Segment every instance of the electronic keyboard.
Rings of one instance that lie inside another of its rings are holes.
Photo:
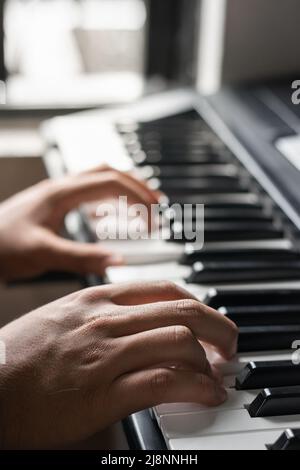
[[[97,126],[101,136],[109,134],[109,140],[97,143],[98,157],[102,147],[109,154],[114,147],[120,159],[115,166],[136,171],[167,196],[171,204],[182,206],[189,203],[188,222],[191,232],[197,228],[193,205],[204,204],[204,246],[198,246],[184,239],[181,225],[172,222],[170,240],[109,241],[105,245],[125,255],[127,266],[107,269],[108,282],[167,281],[176,283],[235,322],[240,329],[238,358],[228,363],[209,351],[209,359],[223,372],[229,400],[220,407],[213,409],[193,404],[165,404],[132,416],[126,423],[132,445],[143,449],[198,450],[300,450],[300,355],[297,350],[300,346],[300,253],[299,249],[300,207],[300,176],[295,150],[299,144],[300,119],[288,106],[288,85],[267,85],[247,89],[227,90],[213,97],[205,99],[193,93],[173,92],[164,97],[148,99],[146,104],[126,109],[54,121],[46,130],[47,137],[56,135],[67,171],[81,171],[82,162],[71,158],[71,135],[76,136],[76,128],[86,129],[85,143],[93,133],[94,143]],[[94,232],[93,221],[87,220],[90,237]],[[53,168],[53,156],[46,161],[48,168]]]

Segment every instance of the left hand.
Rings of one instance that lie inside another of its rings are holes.
[[[0,205],[0,280],[5,281],[34,277],[50,271],[61,271],[73,273],[103,275],[108,266],[121,265],[123,261],[122,257],[108,251],[99,244],[90,244],[78,243],[62,238],[60,234],[66,215],[83,203],[105,200],[127,195],[129,204],[144,204],[149,210],[152,204],[158,204],[158,196],[154,193],[143,183],[130,176],[111,169],[106,168],[101,171],[96,171],[75,176],[68,176],[57,181],[47,180],[17,195]]]

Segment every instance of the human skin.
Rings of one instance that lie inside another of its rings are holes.
[[[223,356],[229,360],[237,351],[237,327],[222,315],[199,302],[187,292],[169,282],[158,283],[113,285],[88,289],[71,295],[39,309],[9,324],[0,330],[0,339],[6,347],[7,363],[0,367],[0,448],[5,449],[53,449],[73,444],[89,437],[130,414],[162,403],[177,402],[193,402],[210,406],[218,406],[226,400],[227,395],[219,375],[208,362],[202,342],[215,348]]]
[[[108,266],[122,265],[124,259],[116,253],[112,253],[99,244],[76,243],[60,236],[66,215],[72,210],[77,208],[83,203],[103,201],[121,196],[127,196],[129,204],[142,204],[148,209],[150,214],[151,205],[158,203],[159,196],[148,188],[146,184],[129,175],[111,169],[106,166],[84,174],[66,177],[56,181],[46,180],[0,204],[0,281],[20,280],[37,276],[50,271],[61,271],[82,274],[94,274],[102,276]]]

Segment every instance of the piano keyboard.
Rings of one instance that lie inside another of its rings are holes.
[[[157,406],[153,412],[153,417],[158,423],[168,448],[174,450],[256,449],[261,450],[300,450],[300,367],[292,362],[292,343],[300,339],[300,256],[292,237],[294,229],[271,198],[198,114],[193,111],[151,122],[127,122],[117,126],[125,147],[139,172],[146,177],[153,188],[158,188],[168,196],[171,204],[205,204],[205,246],[201,250],[185,241],[170,241],[108,242],[107,246],[121,252],[126,258],[127,266],[109,269],[107,274],[110,282],[169,280],[179,284],[203,301],[237,323],[240,329],[239,356],[230,363],[223,363],[219,358],[211,357],[224,374],[229,400],[219,408],[210,409],[193,404],[174,404]],[[192,208],[188,215],[191,232],[195,227],[195,215]],[[173,236],[183,228],[173,224]]]

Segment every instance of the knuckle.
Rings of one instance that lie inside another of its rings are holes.
[[[172,327],[171,332],[171,340],[177,344],[180,345],[186,345],[186,343],[189,343],[194,340],[194,338],[193,334],[189,328],[185,326],[181,325],[176,326]]]
[[[48,191],[49,196],[53,196],[51,197],[56,198],[65,194],[65,187],[70,184],[70,177],[65,177],[65,178],[57,180],[47,180],[45,181],[45,185],[44,187],[45,191]]]
[[[36,187],[44,191],[48,191],[52,190],[55,185],[54,180],[46,179],[37,184]]]
[[[149,385],[155,400],[159,402],[163,402],[168,392],[174,383],[174,375],[172,371],[167,369],[162,369],[157,371],[151,376]]]
[[[122,181],[121,176],[118,172],[114,171],[109,171],[107,175],[106,175],[109,180],[113,185],[120,186]]]
[[[89,288],[79,292],[79,296],[82,301],[89,303],[93,303],[96,299],[97,297],[99,298],[98,290],[95,288]]]
[[[84,303],[90,304],[94,304],[96,303],[100,306],[101,306],[105,303],[109,303],[111,299],[110,300],[109,286],[100,286],[96,287],[92,287],[84,289],[78,292],[79,299]]]
[[[163,281],[159,283],[160,288],[164,291],[168,291],[173,292],[177,290],[176,287],[176,285],[170,281]]]
[[[204,313],[200,307],[200,303],[195,300],[191,299],[185,299],[177,302],[177,310],[178,314],[181,314],[185,316],[189,314],[193,315],[194,316],[196,312],[198,316]]]

